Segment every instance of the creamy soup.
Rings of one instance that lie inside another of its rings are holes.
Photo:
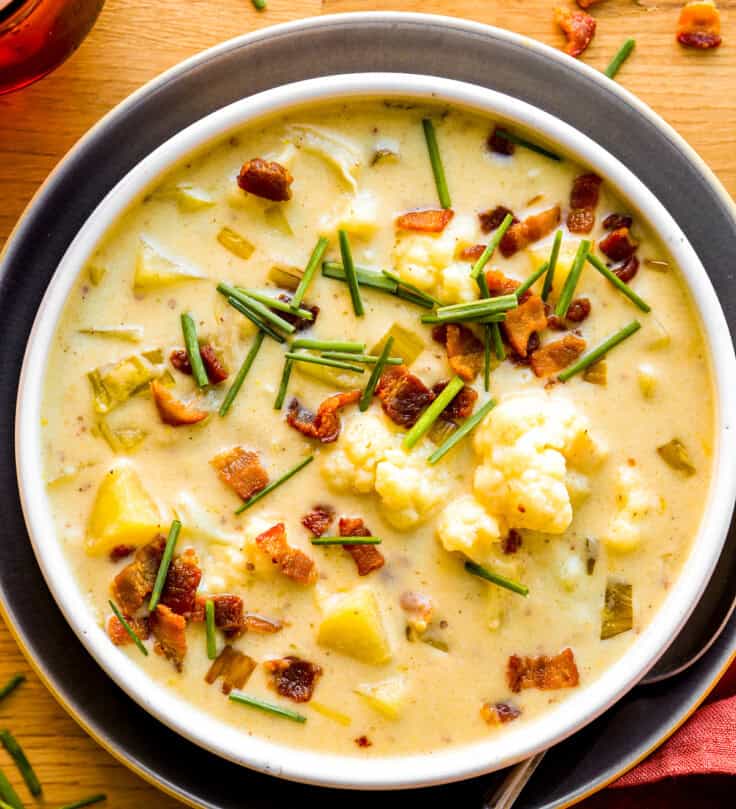
[[[507,732],[589,685],[627,649],[654,616],[681,569],[699,525],[711,477],[714,418],[710,367],[700,323],[676,265],[644,221],[601,178],[474,113],[411,103],[364,101],[300,110],[247,127],[172,170],[120,218],[82,271],[58,326],[48,366],[43,411],[45,467],[58,536],[109,639],[149,674],[200,709],[253,735],[290,745],[363,756],[426,752]]]

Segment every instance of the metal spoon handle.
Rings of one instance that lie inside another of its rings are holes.
[[[510,769],[500,785],[493,791],[487,793],[484,797],[482,809],[511,809],[517,798],[528,782],[545,755],[546,750],[515,765]]]

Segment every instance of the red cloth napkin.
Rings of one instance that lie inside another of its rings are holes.
[[[736,804],[733,790],[736,786],[730,779],[716,778],[709,780],[701,776],[736,776],[736,662],[734,662],[706,702],[674,735],[642,763],[616,781],[611,787],[582,803],[581,809],[670,809],[705,807],[716,809],[721,806],[732,809]]]

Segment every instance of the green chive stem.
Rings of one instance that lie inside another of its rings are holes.
[[[210,383],[201,357],[195,322],[190,313],[181,313],[181,322],[184,340],[187,353],[192,371],[192,375],[196,383],[200,387],[205,387]]]
[[[0,701],[1,701],[8,696],[27,679],[23,674],[16,674],[0,689]]]
[[[328,536],[311,538],[310,542],[314,545],[377,545],[382,543],[381,538],[371,536],[367,537],[350,537]]]
[[[283,484],[314,460],[314,456],[312,455],[305,458],[281,476],[243,503],[234,513],[239,514],[250,508],[272,491]]]
[[[105,793],[99,793],[101,794],[96,794],[67,805],[59,808],[61,809],[81,809],[84,807],[104,801],[108,798]]]
[[[182,525],[180,521],[175,519],[172,522],[169,530],[163,555],[156,577],[154,586],[149,603],[149,612],[153,613],[158,605],[165,583],[170,564],[174,553],[181,529]]]
[[[616,76],[624,63],[629,57],[633,51],[636,43],[633,38],[629,38],[622,45],[604,72],[606,76],[612,79]]]
[[[451,208],[451,200],[436,135],[436,131],[432,120],[428,118],[423,118],[422,124],[432,170],[440,204],[443,209],[447,209]]]
[[[15,809],[11,805],[0,799],[0,809]]]
[[[420,295],[400,285],[395,294],[398,298],[414,304],[426,309],[432,309],[435,304],[428,298],[424,295]]]
[[[364,373],[365,369],[359,365],[355,364],[308,354],[293,352],[286,352],[285,357],[290,360],[337,368],[353,371],[357,373]]]
[[[325,340],[306,338],[298,338],[291,342],[290,346],[291,350],[304,349],[319,351],[337,351],[359,354],[366,352],[366,344],[353,341]]]
[[[18,795],[8,779],[1,769],[0,771],[0,798],[12,809],[24,809],[23,805]]]
[[[443,411],[458,394],[464,386],[463,380],[458,376],[454,376],[446,386],[424,411],[418,420],[404,438],[403,445],[406,449],[411,449],[426,434]]]
[[[480,316],[496,314],[507,311],[518,306],[518,298],[515,292],[511,294],[448,305],[439,307],[436,311],[436,315],[441,318],[450,319],[454,317],[467,315],[474,316]]]
[[[379,355],[356,354],[352,354],[348,352],[330,351],[326,351],[321,354],[326,358],[340,360],[356,362],[368,364],[375,364],[379,359]],[[404,362],[402,358],[396,357],[391,357],[386,360],[386,365],[400,365]]]
[[[516,145],[521,146],[555,161],[561,161],[562,159],[559,155],[521,137],[498,127],[495,131],[496,136],[500,137]]]
[[[382,273],[356,266],[354,266],[355,273],[359,284],[395,294],[397,291],[397,284]],[[326,277],[347,282],[347,277],[343,265],[337,262],[323,262],[322,267],[322,274]]]
[[[277,342],[282,344],[286,341],[284,337],[273,329],[266,321],[255,313],[251,307],[235,297],[227,296],[227,303],[252,322],[255,326]]]
[[[440,301],[414,285],[405,281],[397,274],[388,270],[382,270],[383,274],[391,280],[397,283],[398,287],[397,294],[401,288],[409,291],[419,298],[422,298],[433,305],[441,306],[442,305]]]
[[[307,717],[301,714],[286,708],[256,698],[237,691],[232,691],[228,697],[231,701],[257,708],[265,712],[291,720],[299,723],[303,723],[307,721]]]
[[[484,324],[498,324],[504,322],[506,318],[505,312],[501,312],[497,314],[485,315],[468,314],[459,316],[454,318],[446,315],[441,317],[436,314],[430,314],[422,315],[420,319],[423,324],[435,324],[451,322],[469,321]]]
[[[266,305],[238,289],[228,284],[222,282],[217,285],[217,290],[223,295],[234,298],[251,309],[257,315],[274,326],[289,334],[295,333],[296,329],[294,325],[281,317],[274,312]]]
[[[496,405],[496,401],[490,398],[478,411],[463,422],[428,458],[428,463],[432,465],[438,462],[451,449],[474,429]]]
[[[501,587],[526,597],[530,590],[524,585],[500,575],[480,565],[468,560],[464,566],[466,571],[473,574]]]
[[[310,321],[314,319],[312,312],[303,308],[292,308],[292,304],[278,299],[260,292],[240,287],[235,287],[236,291],[246,294],[248,298],[253,299],[265,305],[269,308],[295,315],[302,319]]]
[[[490,322],[491,332],[491,336],[495,354],[498,360],[501,361],[505,360],[506,356],[505,348],[504,346],[500,328],[498,322]]]
[[[582,357],[575,363],[562,371],[557,377],[561,382],[565,382],[573,376],[596,362],[609,352],[613,348],[627,338],[632,335],[642,327],[638,320],[634,320],[617,332],[613,334],[596,347]]]
[[[393,335],[388,337],[384,345],[378,360],[374,366],[366,386],[361,395],[359,402],[359,410],[362,412],[366,411],[371,404],[375,389],[379,382],[385,366],[393,346],[394,339]]]
[[[549,266],[545,278],[541,295],[542,299],[546,302],[549,296],[552,287],[562,239],[563,234],[561,230],[558,230],[555,236],[549,260],[548,262]]]
[[[617,276],[595,255],[588,254],[587,259],[590,264],[634,303],[638,308],[647,313],[651,311],[651,306],[645,301],[627,284]]]
[[[140,638],[127,621],[115,604],[110,599],[108,602],[114,614],[123,627],[126,632],[133,641],[139,650],[144,656],[148,656],[148,651]]]
[[[303,275],[292,300],[291,305],[294,310],[298,309],[318,267],[321,262],[328,245],[328,239],[325,237],[320,237],[317,242],[309,259]]]
[[[17,741],[9,730],[4,730],[0,732],[0,741],[8,753],[13,759],[31,794],[36,797],[40,795],[42,791],[41,785],[36,775],[21,746]]]
[[[293,366],[294,361],[292,359],[286,358],[283,369],[278,392],[274,405],[274,410],[281,410],[284,403]]]
[[[215,621],[215,606],[212,600],[208,599],[205,604],[206,641],[206,647],[208,659],[213,660],[217,658],[217,645]]]
[[[514,291],[518,298],[519,298],[536,283],[539,278],[549,270],[549,262],[545,261]]]
[[[342,261],[349,289],[355,315],[359,317],[364,315],[364,309],[357,277],[351,251],[348,235],[345,230],[339,229],[338,234]]]
[[[223,417],[228,413],[246,378],[263,342],[265,335],[263,331],[259,330],[256,334],[252,345],[248,353],[223,401],[218,414]]]
[[[475,263],[471,269],[471,277],[477,280],[486,265],[493,255],[501,240],[513,222],[513,214],[507,214],[501,224],[494,233],[481,256]]]
[[[492,324],[486,324],[483,329],[484,362],[484,389],[487,393],[490,389],[491,356],[491,330]]]
[[[575,256],[569,273],[566,279],[561,293],[555,309],[555,313],[559,318],[564,318],[573,299],[575,291],[589,252],[591,244],[590,240],[581,240]]]

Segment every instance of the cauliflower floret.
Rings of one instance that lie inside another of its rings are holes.
[[[498,521],[486,512],[480,503],[471,495],[465,495],[454,500],[444,508],[437,521],[437,535],[444,548],[449,551],[459,551],[480,564],[485,562],[493,544],[499,541],[501,534]]]
[[[621,552],[633,551],[641,541],[641,523],[650,512],[658,507],[658,501],[646,488],[640,472],[634,467],[622,464],[616,471],[615,493],[618,511],[609,524],[608,530],[602,538],[610,550]]]
[[[478,287],[475,281],[471,278],[468,264],[456,262],[451,264],[441,271],[437,291],[437,297],[444,303],[465,302],[475,300],[478,296]]]
[[[201,589],[205,592],[214,593],[229,592],[238,587],[242,587],[246,576],[246,566],[248,559],[242,550],[228,545],[214,544],[208,548],[207,553],[203,555],[202,562],[203,575]]]

